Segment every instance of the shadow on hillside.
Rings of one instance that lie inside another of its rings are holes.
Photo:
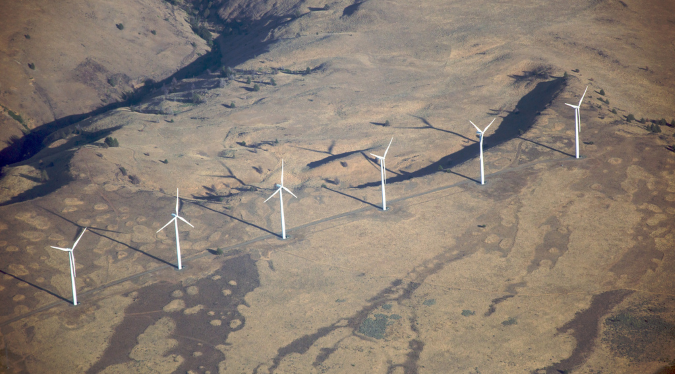
[[[163,86],[169,86],[174,81],[197,76],[204,73],[208,69],[217,70],[223,64],[230,66],[234,66],[249,60],[266,51],[273,40],[266,40],[270,32],[274,29],[293,20],[292,16],[269,16],[255,21],[239,20],[235,22],[224,23],[226,31],[214,40],[213,47],[211,51],[199,57],[194,61],[163,80],[157,82],[149,81],[142,87],[129,95],[125,100],[105,105],[86,113],[65,116],[39,126],[35,128],[27,135],[22,138],[13,140],[7,147],[0,151],[0,169],[5,166],[29,159],[45,147],[44,141],[50,134],[90,117],[102,114],[118,108],[137,104],[152,95],[158,94]],[[225,56],[221,51],[221,46],[226,46],[228,52]],[[219,87],[215,84],[212,88]]]
[[[113,132],[122,126],[115,127],[91,133],[82,134],[78,136],[72,137],[63,144],[50,150],[44,157],[47,164],[40,163],[40,168],[46,175],[44,182],[26,191],[15,196],[11,199],[5,202],[0,204],[2,206],[33,199],[47,195],[65,185],[73,180],[69,172],[69,163],[79,146],[96,142],[108,136]],[[29,161],[23,161],[19,165],[32,163]],[[58,153],[60,157],[51,157]]]
[[[534,124],[539,113],[547,107],[557,96],[566,85],[566,79],[562,77],[538,83],[531,91],[520,99],[514,111],[505,116],[495,131],[490,135],[484,137],[484,151],[518,137],[528,131]],[[479,143],[474,143],[454,153],[446,156],[427,166],[416,171],[393,177],[387,179],[387,183],[395,183],[432,174],[446,170],[479,156]],[[354,188],[362,188],[379,186],[380,181],[359,185]],[[431,126],[427,124],[423,129]]]

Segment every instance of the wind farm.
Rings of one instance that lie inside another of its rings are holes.
[[[666,373],[675,367],[674,311],[675,153],[672,71],[672,2],[454,2],[292,2],[133,3],[121,0],[111,9],[94,2],[70,9],[69,26],[43,18],[59,12],[36,0],[45,10],[28,12],[34,21],[2,18],[8,31],[0,46],[9,78],[0,76],[0,126],[13,125],[7,147],[20,161],[2,167],[0,187],[0,373],[417,373]],[[132,53],[142,47],[146,65],[116,52],[102,59],[99,48]],[[90,101],[110,106],[91,113]],[[94,19],[102,28],[82,31]],[[68,270],[64,250],[75,254]],[[61,39],[70,28],[82,32]],[[83,91],[91,100],[77,104]]]

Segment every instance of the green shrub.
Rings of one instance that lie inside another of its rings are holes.
[[[233,100],[230,104],[230,108],[235,108],[235,103]]]
[[[271,78],[270,80],[270,84],[273,86],[276,86],[277,85],[274,79],[275,78]]]
[[[111,77],[106,81],[113,87],[115,87],[118,83],[118,79],[115,77]]]
[[[154,35],[156,35],[156,30],[151,30],[150,32]]]
[[[617,113],[616,109],[612,109],[611,111],[613,114],[617,114]]]
[[[199,94],[197,93],[193,93],[191,99],[193,104],[200,104],[204,102],[204,98]]]
[[[218,248],[216,251],[217,256],[218,255],[222,255],[224,253],[222,249]]]
[[[311,70],[308,66],[305,71],[305,74],[310,74]]]
[[[159,161],[165,164],[168,164],[168,159],[163,159],[165,160],[161,160]]]
[[[116,23],[116,27],[120,30],[123,30],[124,29],[124,25],[122,23],[118,23],[117,25]]]
[[[386,120],[384,124],[385,128],[386,127],[390,126],[390,121],[388,120]]]
[[[635,120],[635,118],[633,114],[629,114],[626,118],[627,122],[631,123],[630,122]]]
[[[604,88],[603,90],[602,88],[599,92],[600,95],[604,96],[605,94]]]
[[[35,64],[33,63],[28,63],[28,67],[32,70],[35,70]]]
[[[258,84],[254,84],[253,89],[253,90],[257,92],[258,91],[260,91],[260,86]]]
[[[638,121],[642,124],[645,124],[646,122],[645,118],[643,117]]]
[[[251,84],[251,78],[249,77],[247,77],[246,84]]]
[[[115,138],[110,137],[106,137],[104,143],[109,147],[119,147],[119,143],[117,139]]]
[[[327,4],[326,3],[323,9],[325,10],[329,10],[330,8],[331,7]]]
[[[663,126],[667,126],[667,122],[666,122],[665,118],[662,118],[658,123],[658,125]]]

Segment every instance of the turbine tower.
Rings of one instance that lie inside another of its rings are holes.
[[[485,132],[491,125],[496,119],[495,117],[485,129],[481,131],[474,123],[470,121],[471,124],[476,128],[477,132],[477,136],[479,136],[480,140],[480,160],[481,180],[481,185],[485,184],[484,183],[484,168],[483,147],[483,136]]]
[[[370,153],[372,156],[376,157],[379,161],[381,173],[382,198],[382,209],[386,211],[386,198],[385,194],[386,174],[386,170],[385,161],[386,155],[391,144],[394,138],[392,137],[388,146],[385,151],[384,155],[380,156]]]
[[[280,202],[281,222],[282,232],[282,239],[286,239],[285,222],[284,218],[283,201],[283,195],[282,190],[285,190],[293,196],[297,198],[292,192],[283,185],[283,160],[282,158],[281,179],[281,184],[274,184],[277,189],[269,198],[264,201],[266,202],[269,200],[275,195],[279,192]]]
[[[73,305],[77,305],[76,282],[75,284],[76,272],[76,266],[73,252],[76,246],[86,230],[86,226],[75,242],[72,248],[65,248],[50,246],[52,248],[59,249],[59,250],[68,252],[69,256],[70,269],[73,300]]]
[[[177,265],[178,271],[182,269],[181,255],[180,248],[179,238],[178,223],[178,218],[189,225],[194,228],[195,227],[182,217],[179,214],[179,191],[177,188],[176,207],[175,213],[172,213],[173,218],[156,232],[158,233],[166,227],[172,222],[174,222],[175,226],[176,241],[177,251]]]
[[[584,98],[586,91],[587,93],[588,86],[587,86],[578,104],[579,105],[575,105],[566,103],[565,104],[575,109],[575,140],[576,156],[577,160],[580,156],[579,155],[579,143],[580,121],[580,106]]]

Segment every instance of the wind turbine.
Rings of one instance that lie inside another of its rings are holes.
[[[72,248],[64,248],[52,246],[49,247],[53,248],[68,252],[69,256],[71,279],[73,299],[73,305],[77,305],[76,282],[75,284],[76,272],[76,267],[75,262],[74,255],[73,251],[86,230],[86,226],[75,242]]]
[[[580,121],[580,106],[584,98],[586,91],[587,93],[588,86],[587,86],[580,100],[578,105],[576,105],[565,103],[567,105],[575,109],[575,138],[576,156],[577,160],[579,157],[579,143]]]
[[[477,132],[477,134],[480,138],[480,158],[481,178],[481,185],[485,184],[484,183],[484,169],[483,148],[483,136],[485,132],[491,125],[496,119],[495,117],[485,129],[481,131],[474,123],[470,121],[471,124],[476,128]]]
[[[376,157],[379,161],[381,173],[382,198],[382,209],[386,211],[386,198],[385,194],[386,174],[385,159],[389,148],[394,138],[392,137],[388,146],[385,151],[384,155],[380,156],[370,153],[372,156]]]
[[[172,222],[174,222],[175,226],[176,239],[177,253],[177,265],[178,271],[182,269],[181,257],[180,248],[179,238],[178,223],[178,218],[189,225],[194,228],[195,227],[186,220],[179,215],[179,191],[177,188],[176,212],[171,214],[174,218],[173,217],[170,221],[157,231],[157,233],[164,229],[166,227]]]
[[[283,196],[282,189],[285,190],[293,196],[297,198],[292,192],[283,185],[283,160],[282,158],[281,179],[281,184],[274,184],[277,189],[269,198],[264,201],[266,202],[272,198],[275,194],[279,193],[280,201],[281,222],[282,230],[282,239],[286,239],[285,222],[284,218],[283,201]]]

